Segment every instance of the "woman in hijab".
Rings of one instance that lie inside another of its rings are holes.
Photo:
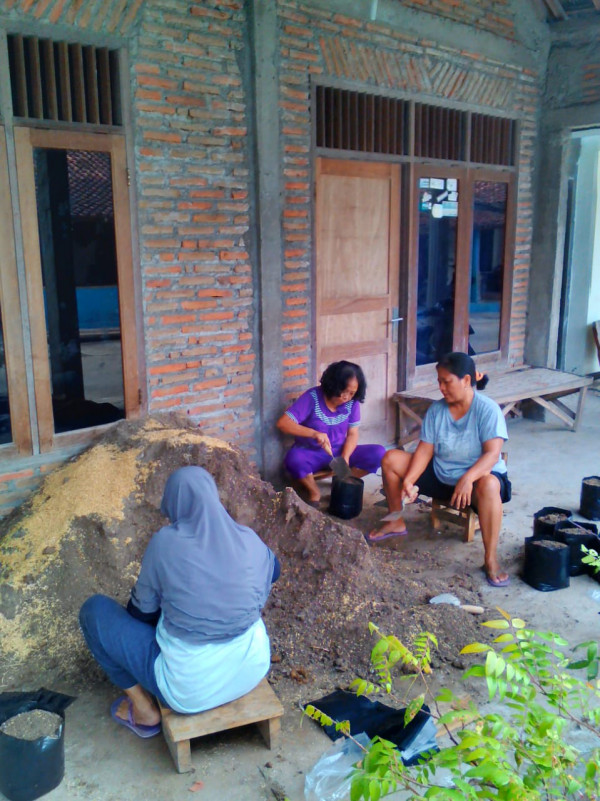
[[[112,719],[145,738],[160,732],[160,714],[155,698],[175,711],[186,714],[195,713],[227,703],[250,692],[268,672],[270,661],[270,642],[260,614],[279,571],[278,559],[251,529],[236,523],[222,506],[214,480],[204,469],[192,465],[176,470],[167,481],[160,510],[171,522],[153,535],[144,554],[139,576],[126,609],[104,595],[94,595],[84,603],[80,612],[80,626],[89,649],[113,683],[125,691],[111,706]]]

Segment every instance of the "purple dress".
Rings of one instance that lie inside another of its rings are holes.
[[[343,404],[333,411],[328,408],[321,387],[317,386],[306,391],[284,412],[295,423],[328,434],[334,456],[339,456],[342,451],[349,429],[360,425],[360,402],[353,400]],[[295,437],[295,443],[285,456],[285,467],[293,478],[299,479],[327,467],[332,457],[313,439],[305,437]],[[377,471],[385,451],[385,447],[375,444],[357,445],[349,460],[350,466],[372,473]]]

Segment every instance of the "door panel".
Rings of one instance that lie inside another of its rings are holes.
[[[360,363],[367,379],[367,401],[361,410],[361,440],[376,438],[385,443],[393,438],[395,419],[390,398],[396,390],[398,377],[397,324],[391,321],[398,303],[399,249],[399,165],[319,159],[317,163],[316,241],[317,259],[316,279],[317,343],[317,378],[330,362],[343,359]]]

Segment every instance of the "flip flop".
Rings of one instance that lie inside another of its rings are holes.
[[[486,580],[489,586],[494,587],[507,587],[510,583],[510,577],[501,580],[497,578],[495,580],[486,573]]]
[[[131,730],[138,736],[142,738],[150,738],[159,734],[161,730],[161,723],[150,726],[141,724],[136,724],[133,718],[133,706],[131,701],[125,694],[116,699],[111,706],[111,716],[115,722],[124,726]],[[128,716],[126,720],[117,715],[117,710],[123,700],[127,700]]]
[[[365,539],[369,545],[373,545],[388,539],[404,536],[408,534],[408,529],[406,528],[401,531],[397,532],[390,532],[372,539],[369,534],[365,535]]]

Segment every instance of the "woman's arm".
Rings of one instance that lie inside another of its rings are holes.
[[[420,441],[416,449],[411,458],[408,469],[403,481],[402,490],[402,495],[403,499],[407,499],[411,502],[416,498],[415,487],[415,483],[425,470],[434,455],[434,445],[431,443]]]
[[[357,447],[359,436],[359,426],[351,426],[348,430],[341,453],[342,458],[348,463],[352,454]]]
[[[454,493],[450,502],[455,508],[462,509],[470,505],[472,496],[473,484],[480,478],[485,475],[490,473],[492,469],[497,463],[499,459],[504,439],[500,437],[496,437],[488,440],[482,443],[482,453],[480,457],[464,475],[460,478],[455,487]]]
[[[332,454],[330,442],[327,434],[294,422],[285,412],[279,419],[276,424],[277,428],[283,433],[288,435],[313,439],[325,450],[331,455]]]

